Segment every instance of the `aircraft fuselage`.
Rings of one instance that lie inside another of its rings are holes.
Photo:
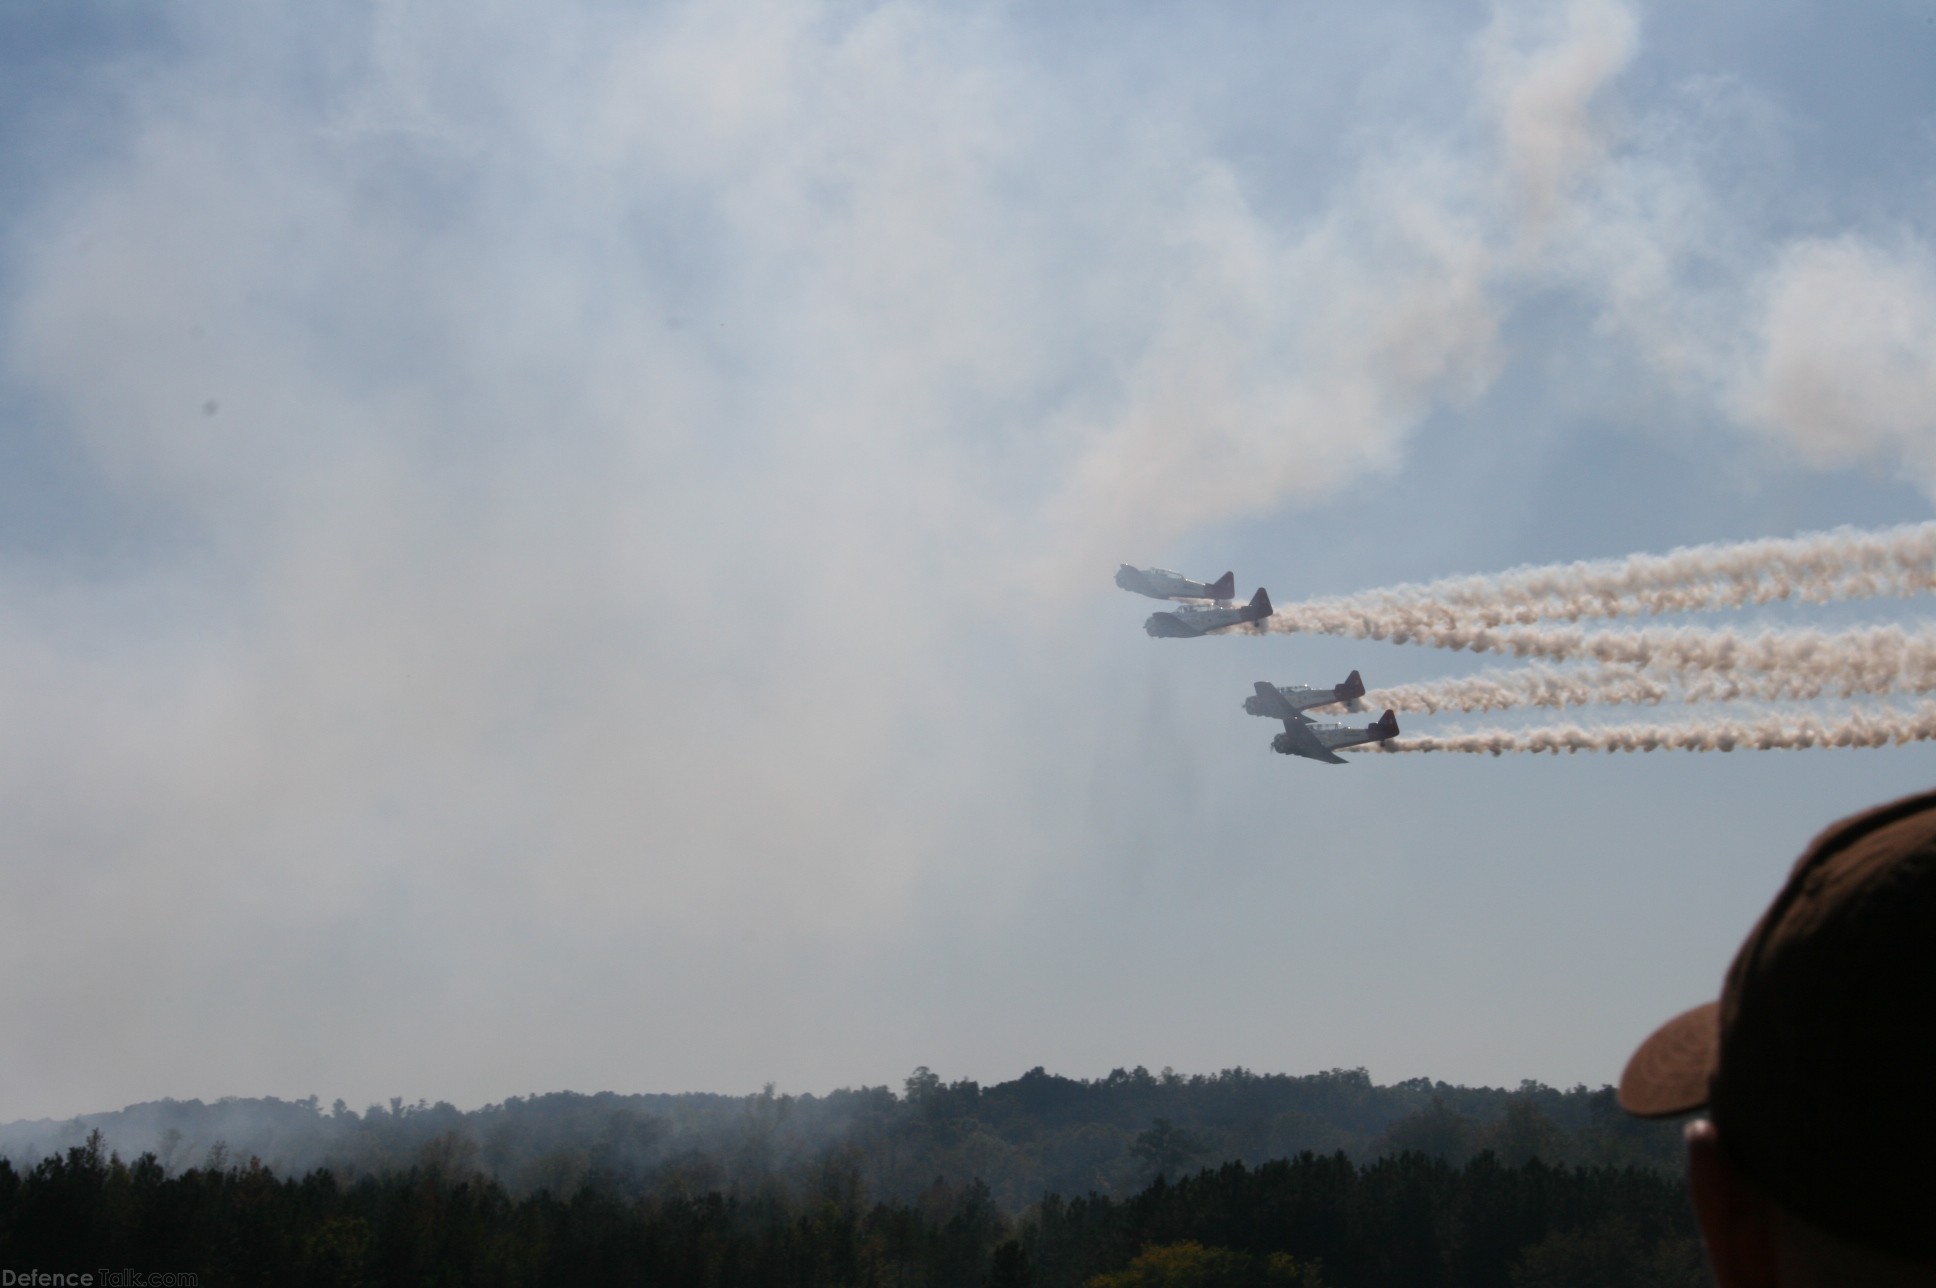
[[[1302,711],[1324,706],[1348,704],[1363,696],[1366,691],[1358,670],[1353,670],[1344,682],[1328,688],[1316,688],[1299,685],[1274,686],[1286,704],[1294,711]],[[1248,714],[1282,719],[1281,709],[1256,693],[1245,699],[1244,708]]]
[[[1227,572],[1217,581],[1208,583],[1195,581],[1173,571],[1159,568],[1137,568],[1123,563],[1115,573],[1115,582],[1120,588],[1149,597],[1160,599],[1204,599],[1226,601],[1234,597],[1234,572]]]
[[[1272,742],[1273,750],[1282,754],[1303,756],[1332,763],[1346,763],[1334,753],[1343,748],[1385,741],[1400,733],[1394,712],[1388,709],[1379,720],[1364,726],[1351,726],[1343,724],[1319,724],[1305,721],[1300,731],[1287,722],[1286,731],[1275,735]]]
[[[1153,637],[1166,638],[1196,637],[1226,627],[1269,617],[1273,611],[1266,591],[1260,588],[1248,604],[1240,607],[1220,607],[1181,605],[1172,610],[1151,614],[1145,625],[1146,632]]]

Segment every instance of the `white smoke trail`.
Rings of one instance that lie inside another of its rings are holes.
[[[1765,701],[1807,701],[1827,695],[1846,698],[1861,694],[1918,693],[1936,692],[1936,638],[1910,636],[1890,641],[1883,627],[1881,640],[1830,636],[1798,665],[1797,657],[1808,649],[1776,650],[1774,658],[1758,651],[1730,654],[1730,662],[1788,663],[1783,670],[1758,670],[1752,665],[1706,672],[1671,670],[1663,677],[1632,667],[1600,665],[1570,671],[1540,665],[1370,691],[1360,701],[1365,708],[1432,713],[1504,710],[1523,706],[1562,708],[1601,704],[1707,703],[1749,699]]]
[[[1445,627],[1389,637],[1392,641],[1483,653],[1491,652],[1555,662],[1576,661],[1686,675],[1736,672],[1785,674],[1804,689],[1819,685],[1819,692],[1926,692],[1936,688],[1936,631],[1887,625],[1838,632],[1769,630],[1751,634],[1729,629],[1667,628],[1597,632],[1575,627],[1523,627],[1519,628]]]
[[[1678,694],[1670,684],[1628,668],[1600,667],[1578,671],[1565,671],[1539,666],[1510,671],[1493,671],[1467,677],[1395,686],[1370,692],[1360,700],[1365,709],[1385,709],[1432,714],[1444,711],[1472,712],[1510,709],[1525,706],[1560,708],[1597,704],[1656,704]]]
[[[1352,596],[1286,605],[1260,624],[1262,631],[1284,633],[1308,632],[1397,639],[1430,631],[1733,608],[1784,600],[1820,602],[1921,594],[1936,589],[1936,522],[1872,531],[1845,528],[1801,537],[1682,548],[1665,554],[1517,569],[1496,575],[1453,578],[1422,585],[1402,585]]]
[[[1488,711],[1527,706],[1562,708],[1600,703],[1721,702],[1745,698],[1774,701],[1936,691],[1936,627],[1877,626],[1844,631],[1663,628],[1602,632],[1541,622],[1727,608],[1790,599],[1814,602],[1936,591],[1936,522],[1872,531],[1843,529],[1791,539],[1696,547],[1620,560],[1518,569],[1495,576],[1462,578],[1287,606],[1258,626],[1269,632],[1316,632],[1583,665],[1566,671],[1543,665],[1386,689],[1366,695],[1363,706],[1413,711]],[[1878,745],[1931,735],[1905,732],[1917,717],[1893,712],[1848,715],[1828,724],[1814,717],[1588,729],[1573,727],[1410,738],[1387,744],[1392,750],[1730,749],[1736,746]]]
[[[1798,749],[1818,747],[1883,747],[1936,738],[1936,703],[1925,702],[1912,711],[1855,712],[1829,722],[1810,716],[1770,716],[1755,720],[1724,720],[1675,725],[1563,726],[1524,730],[1489,730],[1434,736],[1403,737],[1352,749],[1390,753],[1427,752],[1506,754],[1511,753],[1575,753],[1585,751],[1630,752],[1664,750],[1711,751]]]

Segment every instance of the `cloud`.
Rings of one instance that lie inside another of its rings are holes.
[[[1232,142],[1241,131],[1302,129],[1283,103],[1219,97],[1150,30],[1084,51],[1107,75],[1043,57],[1026,14],[777,0],[750,6],[562,7],[534,25],[512,6],[428,3],[322,16],[216,2],[182,11],[170,46],[114,70],[128,108],[113,143],[7,213],[6,380],[86,462],[89,512],[161,537],[79,572],[60,549],[0,550],[0,710],[16,735],[0,785],[0,941],[54,985],[8,1003],[0,1024],[42,1053],[21,1107],[227,1090],[298,1094],[339,1077],[352,1099],[388,1095],[406,1078],[441,1096],[506,1092],[460,1071],[466,1052],[552,1085],[573,1035],[613,1068],[612,1008],[783,1031],[825,979],[800,962],[889,961],[928,925],[1001,927],[1055,871],[1099,860],[1097,816],[1175,827],[1151,786],[1192,770],[1107,740],[1125,664],[1089,648],[1109,568],[1232,520],[1322,499],[1396,468],[1431,415],[1483,399],[1507,361],[1512,310],[1541,289],[1586,290],[1641,335],[1649,318],[1689,316],[1683,257],[1662,251],[1638,286],[1635,248],[1699,244],[1699,186],[1606,123],[1637,41],[1627,8],[1579,3],[1549,28],[1507,15],[1443,71],[1466,79],[1466,115],[1387,114],[1305,142],[1327,165],[1285,178]],[[1863,444],[1906,443],[1917,389],[1898,358],[1928,320],[1905,299],[1906,332],[1863,322],[1820,387],[1865,391]],[[1770,288],[1770,353],[1779,349],[1826,270],[1799,252]],[[666,1056],[696,1086],[760,1055],[752,1037]],[[175,1031],[206,1048],[116,1073],[115,1058]],[[1882,317],[1884,270],[1857,257],[1833,272]],[[1748,391],[1740,405],[1785,431],[1816,414]],[[46,909],[86,907],[99,936],[83,942],[49,923]],[[550,1055],[507,1037],[528,1016],[558,1039]],[[1781,358],[1764,384],[1787,391],[1800,360]]]
[[[1809,467],[1889,464],[1936,497],[1936,385],[1925,355],[1936,324],[1936,278],[1925,239],[1910,227],[1885,236],[1866,231],[1785,235],[1776,220],[1821,203],[1786,191],[1804,181],[1783,173],[1782,138],[1796,128],[1773,103],[1739,79],[1721,73],[1696,77],[1640,111],[1628,106],[1615,83],[1640,49],[1638,26],[1630,9],[1609,0],[1582,0],[1558,12],[1502,7],[1478,44],[1485,93],[1516,200],[1511,274],[1523,290],[1577,293],[1598,309],[1598,327],[1683,401],[1783,446]]]
[[[1840,237],[1799,239],[1785,246],[1760,287],[1756,352],[1734,395],[1742,419],[1790,443],[1809,464],[1832,467],[1873,462],[1896,464],[1926,491],[1936,496],[1936,291],[1936,259],[1921,240],[1909,235],[1890,248],[1851,233]]]
[[[1603,162],[1608,150],[1607,128],[1595,111],[1596,103],[1633,58],[1638,43],[1638,22],[1630,9],[1616,0],[1575,0],[1562,8],[1500,6],[1479,42],[1483,92],[1496,116],[1500,145],[1516,198],[1520,225],[1531,236],[1543,232],[1582,179]]]
[[[708,961],[707,1010],[741,1006],[778,1032],[788,996],[743,997],[750,972],[889,941],[936,890],[976,890],[996,918],[1081,831],[1095,753],[1051,644],[1083,628],[1059,592],[1104,578],[1132,530],[1147,550],[1223,513],[1227,480],[1266,467],[1242,504],[1315,493],[1390,462],[1410,422],[1488,333],[1466,236],[1430,210],[1381,217],[1382,254],[1358,253],[1344,218],[1286,236],[1250,207],[1192,130],[1095,102],[1011,53],[1003,24],[914,7],[772,4],[753,17],[686,5],[630,16],[576,9],[531,32],[492,8],[389,9],[303,31],[239,5],[184,17],[182,53],[131,73],[124,137],[10,220],[19,291],[6,301],[8,373],[86,459],[107,516],[162,513],[168,538],[77,581],[59,560],[13,551],[0,568],[9,727],[49,732],[9,746],[5,938],[16,964],[70,984],[10,1001],[6,1027],[45,1056],[23,1097],[206,1094],[214,1066],[247,1086],[437,1065],[464,1016],[529,1009],[540,986],[589,988],[582,963],[621,963],[633,1007],[665,1010]],[[173,1025],[201,1048],[116,1074],[111,1052],[149,1048]],[[1062,499],[1084,473],[1133,483],[1095,512]],[[89,939],[50,933],[47,908],[90,908]]]
[[[1488,287],[1493,258],[1457,173],[1432,154],[1375,158],[1364,166],[1315,224],[1285,232],[1271,227],[1252,210],[1229,170],[1210,166],[1191,177],[1190,202],[1175,225],[1175,270],[1155,298],[1155,326],[1136,354],[1118,407],[1096,418],[1054,511],[1063,528],[1052,545],[1085,551],[1093,564],[1108,546],[1176,537],[1206,524],[1329,496],[1371,472],[1396,467],[1408,436],[1432,406],[1481,393],[1497,370],[1499,310]]]

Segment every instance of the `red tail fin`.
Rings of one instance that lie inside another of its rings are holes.
[[[1210,584],[1209,589],[1211,597],[1217,599],[1230,599],[1234,597],[1234,571],[1227,571],[1222,577],[1215,582]]]
[[[1334,687],[1334,693],[1339,701],[1351,701],[1363,696],[1366,691],[1359,672],[1354,669],[1344,682]]]
[[[1260,587],[1251,600],[1246,611],[1246,620],[1260,620],[1271,615],[1274,611],[1266,590]]]
[[[1394,709],[1387,709],[1374,727],[1383,739],[1397,736],[1400,732]]]

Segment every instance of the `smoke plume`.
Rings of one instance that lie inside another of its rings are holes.
[[[1616,705],[1808,700],[1936,692],[1936,628],[1881,625],[1841,630],[1668,627],[1608,630],[1545,623],[1649,614],[1730,609],[1785,600],[1811,603],[1914,594],[1936,589],[1936,522],[1873,531],[1843,529],[1791,538],[1685,548],[1666,554],[1518,569],[1495,575],[1463,577],[1287,606],[1261,625],[1265,631],[1323,633],[1530,659],[1534,665],[1382,689],[1364,695],[1363,706],[1426,713]],[[1380,744],[1390,751],[1714,750],[1883,745],[1926,739],[1936,727],[1936,705],[1925,704],[1912,713],[1885,710],[1821,717],[1710,718],[1687,723],[1501,730],[1407,738]]]
[[[1492,711],[1522,707],[1563,708],[1602,704],[1712,703],[1747,699],[1765,701],[1804,701],[1826,696],[1846,698],[1861,694],[1926,693],[1936,689],[1936,668],[1928,664],[1928,654],[1936,654],[1936,641],[1915,637],[1922,655],[1916,663],[1891,670],[1886,666],[1834,666],[1829,652],[1816,659],[1822,664],[1787,671],[1651,674],[1629,667],[1599,666],[1568,670],[1539,665],[1372,691],[1358,702],[1366,709],[1387,708],[1422,713]]]
[[[1366,695],[1367,705],[1426,711],[1501,709],[1524,705],[1557,707],[1602,703],[1654,703],[1670,698],[1694,702],[1750,697],[1774,700],[1936,690],[1936,632],[1886,625],[1831,632],[1816,630],[1765,630],[1751,634],[1735,630],[1684,628],[1598,632],[1574,628],[1460,629],[1423,632],[1405,641],[1479,652],[1498,652],[1556,662],[1587,661],[1599,667],[1567,672],[1542,666],[1397,687]]]
[[[1878,747],[1904,744],[1936,737],[1936,703],[1924,702],[1913,711],[1885,710],[1851,713],[1829,721],[1810,716],[1771,715],[1757,719],[1718,719],[1682,724],[1634,724],[1598,727],[1572,725],[1520,730],[1485,730],[1436,736],[1405,737],[1354,749],[1392,753],[1415,752],[1487,753],[1496,756],[1513,753],[1629,752],[1663,750],[1712,751],[1798,749],[1821,747]]]
[[[1481,646],[1468,642],[1480,628],[1726,609],[1783,601],[1818,603],[1921,594],[1936,588],[1936,522],[1872,531],[1842,529],[1790,538],[1682,548],[1663,555],[1639,554],[1620,559],[1521,568],[1496,575],[1460,577],[1284,606],[1261,625],[1266,632],[1335,634],[1457,648]]]
[[[1398,711],[1434,714],[1444,711],[1466,712],[1502,710],[1525,706],[1560,708],[1602,703],[1655,704],[1675,694],[1670,685],[1631,669],[1604,667],[1575,672],[1539,666],[1516,670],[1488,672],[1473,676],[1396,686],[1370,692],[1358,701],[1366,708],[1390,708]]]

